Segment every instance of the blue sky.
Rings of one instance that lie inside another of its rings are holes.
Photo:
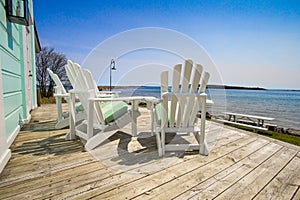
[[[242,1],[154,1],[131,0],[125,1],[103,0],[76,1],[64,0],[60,1],[56,0],[50,1],[34,0],[34,14],[39,36],[42,46],[54,47],[56,51],[64,53],[70,59],[81,64],[95,47],[112,36],[131,29],[147,27],[160,27],[174,30],[189,37],[199,44],[206,50],[216,66],[220,79],[211,79],[211,83],[222,83],[230,85],[255,86],[270,88],[300,89],[300,1],[288,1],[280,0],[260,1],[256,0]],[[125,63],[124,58],[117,63],[117,68],[123,68],[114,72],[113,84],[121,83],[120,78],[124,77],[124,73],[131,71],[135,67],[127,63],[135,63],[133,60],[143,57],[149,62],[150,57],[156,63],[163,59],[164,54],[152,56],[147,52],[140,52],[136,54],[131,54],[125,58],[132,61]],[[140,80],[144,79],[148,75],[142,74],[134,79],[130,78],[125,84],[140,84]],[[213,77],[218,75],[211,72]],[[153,75],[153,79],[160,77]],[[168,64],[177,64],[169,61]],[[104,79],[102,84],[108,81]],[[137,62],[142,66],[142,62]],[[155,60],[156,56],[160,59]]]

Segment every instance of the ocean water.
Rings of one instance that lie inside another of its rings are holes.
[[[213,114],[219,114],[220,112],[225,110],[229,112],[233,112],[245,114],[255,115],[275,118],[276,119],[270,123],[276,124],[280,127],[289,128],[300,129],[300,91],[278,90],[223,90],[225,91],[214,89],[216,90],[208,90],[211,95],[211,99],[214,99],[215,104],[213,108]]]
[[[245,114],[256,115],[275,118],[276,119],[270,123],[276,124],[280,127],[289,128],[300,129],[300,91],[282,90],[236,90],[228,89],[224,90],[220,89],[207,89],[208,98],[214,101],[214,105],[207,110],[214,115],[221,115],[225,112],[235,112]],[[152,96],[160,98],[160,87],[156,86],[146,86],[138,88],[129,88],[115,89],[121,91],[120,96]]]

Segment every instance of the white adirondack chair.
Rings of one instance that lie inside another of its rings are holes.
[[[168,90],[168,71],[161,72],[161,90],[162,102],[156,106],[155,110],[156,124],[156,133],[159,156],[164,155],[166,151],[172,151],[199,150],[200,155],[208,155],[208,147],[205,138],[206,103],[207,95],[205,92],[206,87],[209,77],[209,73],[205,71],[202,78],[202,82],[199,89],[199,84],[203,69],[201,65],[197,63],[193,68],[193,64],[191,60],[187,60],[185,63],[184,71],[181,75],[182,67],[181,63],[174,67],[173,74],[172,89],[170,93]],[[165,140],[166,134],[171,133],[194,133],[197,143],[195,144],[187,143],[189,144],[165,144]],[[197,124],[197,113],[201,108],[201,123],[200,130]],[[192,80],[191,77],[192,71],[194,71]]]
[[[123,127],[132,121],[135,122],[139,114],[138,110],[129,110],[127,104],[123,102],[124,98],[99,98],[97,95],[97,91],[95,82],[94,82],[91,74],[87,69],[83,69],[77,64],[69,61],[66,67],[66,71],[71,83],[73,86],[73,90],[71,93],[71,110],[74,115],[74,101],[75,93],[80,100],[84,108],[87,113],[87,118],[81,123],[75,127],[73,127],[75,119],[72,118],[70,122],[70,132],[67,136],[67,139],[74,139],[76,134],[85,144],[85,150],[91,150],[96,147],[113,134],[115,133],[112,131]]]
[[[55,126],[56,129],[61,129],[66,127],[69,126],[69,113],[63,113],[62,110],[62,100],[64,98],[68,104],[69,102],[69,97],[70,99],[69,93],[67,93],[62,83],[57,75],[58,74],[53,73],[53,71],[48,68],[49,69],[47,69],[50,76],[53,80],[56,86],[55,87],[55,92],[54,96],[56,100],[56,108],[58,117],[57,118],[57,122]],[[78,121],[82,120],[87,117],[86,116],[85,112],[83,112],[82,104],[79,102],[75,104],[76,112],[76,120]]]

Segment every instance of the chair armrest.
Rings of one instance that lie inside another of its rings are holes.
[[[122,92],[120,91],[98,91],[98,93],[99,93],[102,94],[100,93],[105,94],[118,94]]]
[[[54,94],[54,97],[69,97],[69,94]]]
[[[113,97],[99,97],[95,98],[90,98],[87,100],[91,101],[100,102],[104,101],[102,102],[109,101],[125,101],[129,99],[127,98],[119,97],[113,98],[115,97],[111,98]]]
[[[162,99],[152,98],[147,99],[149,98],[147,98],[143,99],[147,102],[152,103],[155,105],[161,103],[162,101]]]
[[[198,94],[194,93],[182,93],[168,92],[164,92],[166,93],[162,93],[162,97],[167,96],[169,97],[176,96],[192,97],[194,97],[206,95],[206,93],[202,93]]]
[[[102,97],[108,98],[109,97],[113,97],[111,98],[115,97],[118,97],[119,93],[122,93],[119,91],[97,91],[97,97],[101,98]]]
[[[152,102],[150,101],[156,102],[159,100],[154,97],[140,96],[133,96],[129,97],[121,97],[105,98],[89,98],[89,100],[96,101],[136,101],[138,100],[143,101],[147,101]]]

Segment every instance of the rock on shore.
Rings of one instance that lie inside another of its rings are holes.
[[[291,135],[300,136],[300,130],[292,129],[293,128],[288,128],[286,131],[287,134]]]
[[[283,133],[283,134],[287,134],[296,136],[300,136],[300,130],[295,129],[291,128],[284,128],[278,127],[277,129],[276,127],[276,132]]]

